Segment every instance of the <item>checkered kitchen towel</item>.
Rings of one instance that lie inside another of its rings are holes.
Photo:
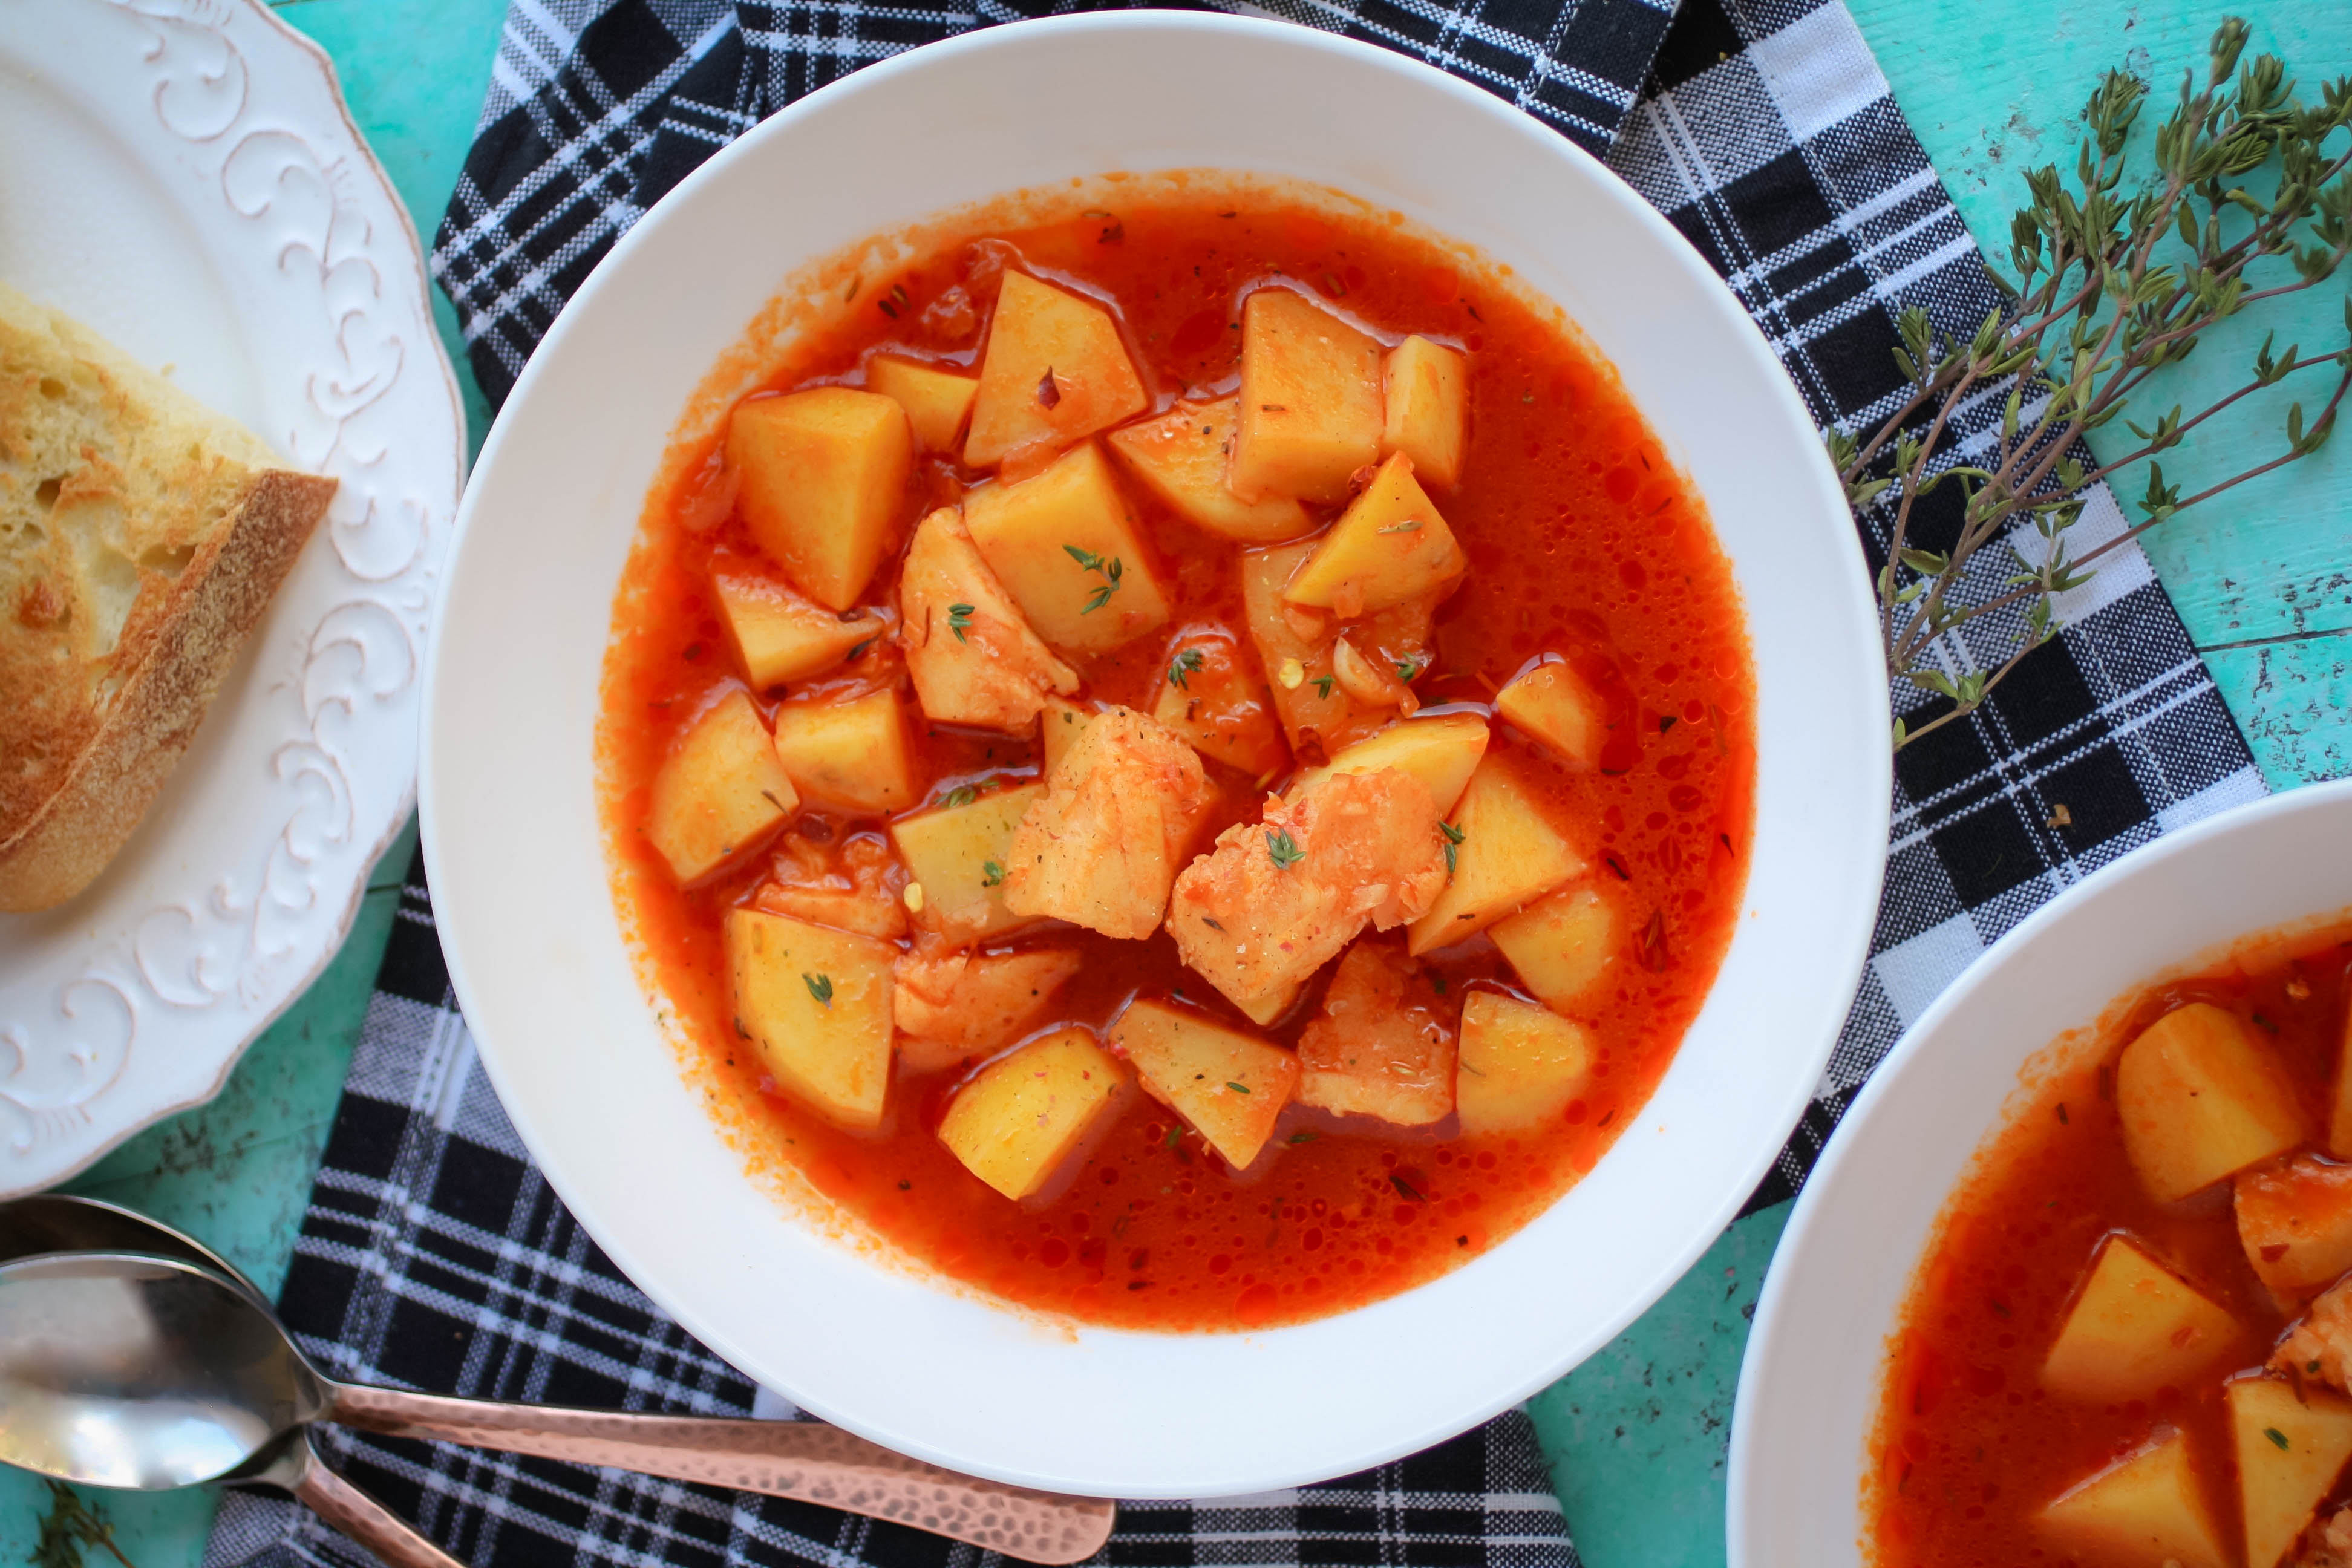
[[[1920,303],[1947,329],[1972,329],[1994,298],[1980,261],[1839,0],[1684,0],[1669,31],[1664,0],[1499,0],[1455,10],[1431,0],[1269,0],[1276,12],[1409,51],[1502,94],[1611,160],[1714,263],[1765,330],[1822,423],[1874,424],[1895,397],[1893,311]],[[735,1414],[772,1403],[658,1314],[587,1240],[535,1173],[481,1074],[451,1000],[420,868],[414,868],[283,1297],[306,1348],[340,1374],[495,1397]],[[1855,1089],[1903,1028],[1975,953],[2054,891],[2156,835],[2263,791],[2242,744],[2142,557],[2119,553],[2064,607],[2063,637],[2023,666],[1980,714],[1901,753],[1888,887],[1864,986],[1819,1096],[1756,1205],[1791,1194]],[[433,255],[492,398],[501,398],[557,310],[625,227],[699,159],[774,108],[873,58],[1016,14],[822,1],[788,7],[709,0],[515,0],[483,125]],[[580,1468],[332,1432],[336,1462],[470,1562],[661,1564],[961,1563],[972,1551],[819,1509]],[[1129,1505],[1106,1557],[1127,1563],[1574,1564],[1528,1423],[1516,1412],[1424,1455],[1335,1483],[1255,1500]],[[225,1500],[209,1563],[355,1563],[353,1550],[292,1507],[239,1494]],[[2124,526],[2104,494],[2079,526],[2092,537]],[[1875,558],[1886,520],[1862,519]]]

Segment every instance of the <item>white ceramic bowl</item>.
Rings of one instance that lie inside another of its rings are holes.
[[[1738,1391],[1728,1481],[1729,1562],[1737,1568],[1843,1568],[1861,1562],[1861,1489],[1885,1348],[1932,1225],[1978,1148],[1996,1130],[2028,1059],[2145,983],[2199,965],[2243,938],[2352,908],[2352,781],[2305,788],[2221,815],[2137,850],[2060,895],[2000,941],[1937,1000],[1875,1073],[1831,1140],[1793,1211],[1762,1293]]]
[[[1125,12],[994,28],[872,67],[781,113],[712,159],[641,222],[592,277],[532,361],[481,455],[459,523],[431,658],[422,797],[430,879],[456,988],[506,1107],[557,1190],[620,1268],[721,1356],[811,1410],[893,1447],[972,1472],[1081,1493],[1206,1497],[1342,1474],[1444,1438],[1514,1403],[1603,1344],[1681,1273],[1751,1191],[1816,1084],[1862,963],[1878,893],[1889,794],[1885,707],[1861,553],[1805,410],[1759,333],[1696,255],[1625,186],[1557,135],[1484,92],[1383,51],[1287,25],[1196,15]],[[665,441],[698,384],[793,268],[883,230],[995,194],[1102,173],[1205,167],[1294,176],[1339,187],[1480,247],[1571,312],[1607,354],[1708,503],[1745,595],[1760,680],[1759,833],[1743,919],[1714,994],[1646,1111],[1590,1177],[1534,1224],[1465,1268],[1394,1300],[1308,1325],[1246,1335],[1059,1331],[866,1258],[793,1218],[753,1184],[690,1092],[635,979],[606,886],[593,789],[593,728],[614,587]]]

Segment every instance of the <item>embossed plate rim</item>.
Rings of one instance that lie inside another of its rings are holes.
[[[54,911],[0,919],[0,1195],[33,1190],[70,1176],[142,1128],[215,1095],[243,1051],[315,981],[352,928],[374,863],[400,831],[414,801],[425,624],[465,468],[464,409],[432,318],[424,254],[404,205],[353,121],[327,53],[256,0],[18,0],[11,13],[41,19],[0,51],[43,89],[80,107],[122,160],[172,197],[171,218],[194,239],[257,385],[248,418],[281,452],[343,480],[335,507],[282,587],[189,752],[122,857],[86,894]]]

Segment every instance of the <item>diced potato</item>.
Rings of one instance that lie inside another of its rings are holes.
[[[2043,1363],[2042,1381],[2054,1394],[2092,1403],[2119,1403],[2148,1396],[2166,1384],[2186,1391],[2194,1378],[2244,1340],[2239,1325],[2228,1311],[2155,1260],[2129,1238],[2115,1235],[2101,1247]]]
[[[1270,1026],[1294,1006],[1306,987],[1307,979],[1301,978],[1266,992],[1245,997],[1229,999],[1244,1016],[1262,1026]]]
[[[2252,1376],[2232,1380],[2224,1388],[2239,1479],[2246,1568],[2275,1568],[2288,1554],[2352,1456],[2352,1401],[2283,1379]]]
[[[1045,1188],[1113,1117],[1129,1080],[1126,1068],[1082,1027],[1071,1027],[1040,1038],[986,1068],[958,1090],[940,1125],[940,1139],[967,1169],[1006,1197],[1020,1202]]]
[[[1289,755],[1270,695],[1250,658],[1222,632],[1183,635],[1171,647],[1159,688],[1153,716],[1207,756],[1261,780],[1285,768]]]
[[[2182,1568],[2228,1568],[2229,1562],[2185,1435],[2174,1428],[2141,1450],[2094,1474],[2043,1507],[2040,1517],[2045,1530],[2062,1544],[2088,1561],[2118,1568],[2159,1568],[2169,1562]]]
[[[889,828],[891,838],[914,883],[922,888],[917,919],[925,928],[962,940],[985,939],[1029,923],[1029,917],[1013,914],[1003,903],[1003,886],[1011,864],[1015,830],[1025,814],[1045,793],[1042,783],[982,792],[966,805],[943,806],[894,820]]]
[[[1282,591],[1291,604],[1332,609],[1345,619],[1417,599],[1436,600],[1451,590],[1466,570],[1466,558],[1445,522],[1413,476],[1412,460],[1400,453],[1386,459]]]
[[[1168,599],[1133,514],[1097,445],[1089,442],[1066,454],[1032,479],[982,487],[965,497],[965,520],[973,543],[1032,627],[1051,646],[1065,652],[1089,653],[1113,649],[1161,626],[1170,617]]]
[[[746,573],[721,571],[714,574],[714,586],[721,618],[745,675],[756,689],[764,690],[814,676],[842,662],[854,649],[885,637],[891,629],[886,617],[869,609],[848,617],[823,608],[773,580]]]
[[[2347,1007],[2340,1029],[2335,1076],[2331,1099],[2326,1146],[2329,1153],[2339,1159],[2352,1160],[2352,1007]]]
[[[1376,773],[1336,775],[1297,802],[1269,799],[1259,823],[1235,823],[1176,879],[1167,923],[1183,962],[1254,1016],[1276,1005],[1370,924],[1388,931],[1426,908],[1445,877],[1436,816],[1419,781],[1392,770]]]
[[[1400,721],[1340,750],[1326,766],[1305,770],[1288,792],[1294,800],[1323,778],[1338,773],[1370,773],[1391,767],[1418,778],[1427,789],[1441,817],[1453,812],[1488,744],[1490,731],[1486,721],[1475,713],[1458,712]]]
[[[2277,1062],[2240,1019],[2211,1004],[2191,1003],[2158,1019],[2124,1049],[2116,1068],[2116,1087],[2126,1152],[2147,1191],[2159,1202],[2176,1201],[2309,1140],[2295,1089]]]
[[[1057,994],[1077,973],[1084,960],[1075,946],[1045,945],[999,952],[976,952],[929,939],[899,957],[894,975],[893,1018],[899,1034],[902,1063],[920,1053],[923,1060],[945,1064],[971,1056],[985,1056],[1009,1047],[1043,1022]]]
[[[727,913],[724,928],[738,1028],[751,1039],[778,1086],[829,1120],[848,1129],[871,1130],[881,1119],[891,1075],[890,978],[897,950],[892,944],[740,907]]]
[[[1327,504],[1344,500],[1354,470],[1378,460],[1383,413],[1379,342],[1316,304],[1287,289],[1262,289],[1251,294],[1244,305],[1241,384],[1228,485],[1244,501],[1286,496]]]
[[[1510,963],[1525,988],[1549,1006],[1565,1011],[1585,996],[1618,958],[1622,937],[1618,910],[1598,889],[1588,883],[1568,886],[1489,927],[1487,933]]]
[[[1014,835],[1003,893],[1005,907],[1017,914],[1062,919],[1118,938],[1140,940],[1158,927],[1172,883],[1215,796],[1196,753],[1178,736],[1145,715],[1115,707],[1094,717],[1045,779],[1045,795],[1026,812]]]
[[[2284,1305],[2296,1305],[2352,1270],[2352,1166],[2335,1164],[2302,1153],[2284,1165],[2244,1172],[2233,1183],[2234,1209],[2242,1243],[2255,1274]]]
[[[1464,354],[1415,334],[1388,353],[1383,363],[1384,417],[1381,444],[1381,457],[1401,452],[1410,458],[1419,478],[1426,484],[1451,489],[1460,479],[1466,444],[1468,379]]]
[[[1452,945],[1524,908],[1589,869],[1589,863],[1549,821],[1537,799],[1501,756],[1488,755],[1480,762],[1452,816],[1457,846],[1450,880],[1427,912],[1412,925],[1409,946],[1414,955]]]
[[[1024,448],[1055,449],[1140,414],[1150,401],[1119,335],[1117,324],[1106,308],[1016,271],[1004,272],[985,351],[963,458],[971,468],[988,468]]]
[[[1344,954],[1324,996],[1320,1015],[1308,1022],[1299,1038],[1297,1055],[1301,1070],[1299,1101],[1340,1114],[1362,1115],[1402,1126],[1425,1126],[1443,1120],[1454,1110],[1455,1066],[1454,1034],[1421,968],[1392,943],[1360,942]]]
[[[1076,692],[1080,678],[1038,638],[974,547],[957,509],[942,507],[921,521],[905,559],[900,580],[901,643],[920,708],[931,721],[1018,732],[1032,725],[1051,694]]]
[[[905,410],[919,447],[929,452],[952,452],[971,410],[980,384],[977,377],[954,369],[890,355],[881,355],[869,362],[866,374],[868,389],[892,398]]]
[[[880,836],[860,832],[850,836],[834,851],[796,835],[786,835],[773,858],[772,879],[755,889],[755,907],[805,922],[892,941],[907,933],[907,913],[899,893],[904,873]]]
[[[681,882],[693,882],[761,845],[798,805],[798,798],[770,742],[768,731],[747,694],[734,690],[700,717],[663,763],[650,787],[645,832]]]
[[[1539,664],[1506,685],[1494,700],[1498,715],[1538,741],[1555,755],[1580,772],[1597,768],[1606,737],[1607,717],[1605,704],[1566,662],[1555,660]]]
[[[1456,1104],[1464,1134],[1512,1131],[1559,1121],[1568,1107],[1589,1085],[1596,1053],[1591,1036],[1583,1026],[1500,992],[1474,991],[1465,999],[1460,1023]]]
[[[845,611],[855,604],[894,541],[911,472],[912,441],[906,416],[897,403],[877,393],[828,385],[775,397],[755,397],[738,405],[730,417],[725,458],[739,475],[738,509],[754,542],[784,567],[803,592],[830,609]]]
[[[1310,542],[1247,552],[1241,559],[1244,623],[1270,683],[1270,693],[1293,750],[1304,757],[1328,756],[1394,719],[1393,710],[1362,708],[1336,685],[1331,637],[1304,636],[1286,615],[1281,591],[1297,566],[1314,551]]]
[[[1255,1163],[1296,1089],[1299,1075],[1297,1058],[1281,1047],[1226,1027],[1202,1015],[1166,1003],[1138,999],[1112,1024],[1110,1040],[1134,1066],[1147,1092],[1176,1111],[1235,1170]]]
[[[1150,493],[1189,522],[1223,539],[1246,543],[1268,543],[1297,538],[1312,530],[1313,521],[1298,501],[1281,494],[1244,502],[1231,490],[1225,478],[1238,399],[1230,397],[1205,404],[1179,404],[1161,417],[1114,430],[1106,437],[1112,449]]]
[[[1096,711],[1095,708],[1055,698],[1048,698],[1039,716],[1039,733],[1043,772],[1049,775]]]
[[[886,816],[913,805],[920,795],[907,720],[896,693],[884,689],[847,701],[788,701],[776,709],[774,752],[805,802],[858,815]]]

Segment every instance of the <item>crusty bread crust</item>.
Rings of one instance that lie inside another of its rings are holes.
[[[149,645],[57,789],[0,843],[0,910],[27,910],[49,907],[75,896],[103,870],[135,828],[194,736],[217,689],[336,491],[334,479],[270,469],[253,478],[229,527],[215,536],[182,573],[171,599],[152,620]]]
[[[68,900],[95,879],[128,838],[194,735],[205,710],[334,493],[334,481],[286,471],[266,443],[79,323],[0,283],[0,910],[40,909]]]

